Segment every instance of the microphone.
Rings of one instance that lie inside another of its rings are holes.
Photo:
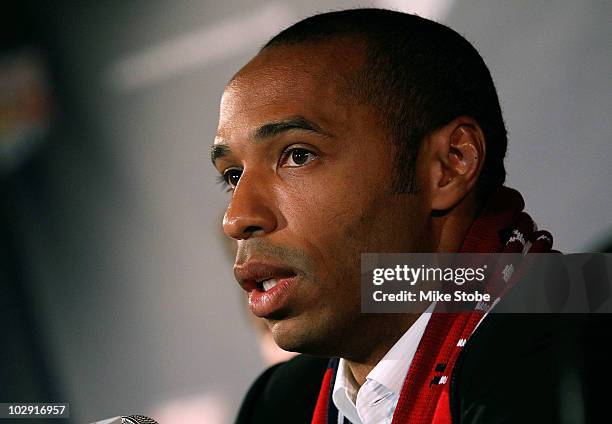
[[[121,416],[108,419],[92,423],[90,424],[160,424],[156,421],[143,415],[131,415],[127,416]]]

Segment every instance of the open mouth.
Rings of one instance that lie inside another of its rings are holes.
[[[249,293],[249,307],[252,313],[259,317],[269,317],[290,305],[299,279],[299,273],[293,269],[288,267],[255,262],[251,262],[246,265],[235,267],[234,271],[237,279],[244,290]]]
[[[276,286],[282,279],[290,278],[295,276],[295,274],[280,278],[269,278],[260,280],[256,282],[257,286],[257,288],[261,291],[266,292],[270,290]]]
[[[259,287],[264,291],[266,292],[277,285],[278,284],[278,280],[274,278],[271,278],[258,283],[258,287]]]
[[[251,261],[251,262],[239,266],[235,266],[234,271],[236,279],[244,290],[248,292],[254,291],[262,294],[274,291],[281,285],[297,276],[297,272],[292,268],[284,266]]]

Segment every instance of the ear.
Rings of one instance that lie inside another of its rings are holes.
[[[426,148],[422,151],[427,176],[431,210],[442,211],[450,209],[462,200],[475,186],[484,163],[486,150],[484,134],[476,120],[470,117],[462,116],[455,119],[443,127],[432,132],[426,139]]]

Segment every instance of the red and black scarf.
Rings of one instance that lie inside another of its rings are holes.
[[[478,308],[471,312],[451,313],[433,313],[429,321],[405,379],[393,417],[392,424],[441,424],[452,423],[449,401],[450,376],[458,356],[466,342],[486,313],[486,309]],[[523,211],[524,201],[521,195],[515,190],[503,186],[489,198],[482,212],[472,225],[459,252],[466,253],[539,253],[550,252],[552,247],[552,236],[546,231],[538,231],[531,217]],[[325,373],[312,419],[312,424],[336,424],[338,412],[332,400],[332,392],[338,364],[338,357],[331,360]],[[512,280],[496,293],[492,298],[501,297],[517,278],[519,273],[515,272]],[[507,263],[498,265],[496,272],[501,280],[502,266],[507,267]]]

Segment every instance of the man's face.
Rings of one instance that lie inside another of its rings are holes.
[[[422,250],[426,245],[426,225],[429,212],[417,196],[392,193],[394,147],[377,111],[353,99],[343,77],[358,69],[363,63],[361,49],[335,43],[274,47],[259,54],[229,83],[222,97],[219,126],[213,149],[216,167],[231,185],[230,200],[223,223],[225,233],[239,242],[234,273],[244,289],[249,291],[249,305],[254,314],[266,318],[276,342],[284,349],[316,354],[348,356],[363,346],[365,336],[375,344],[381,321],[375,315],[360,314],[360,254],[367,252],[401,252]]]

